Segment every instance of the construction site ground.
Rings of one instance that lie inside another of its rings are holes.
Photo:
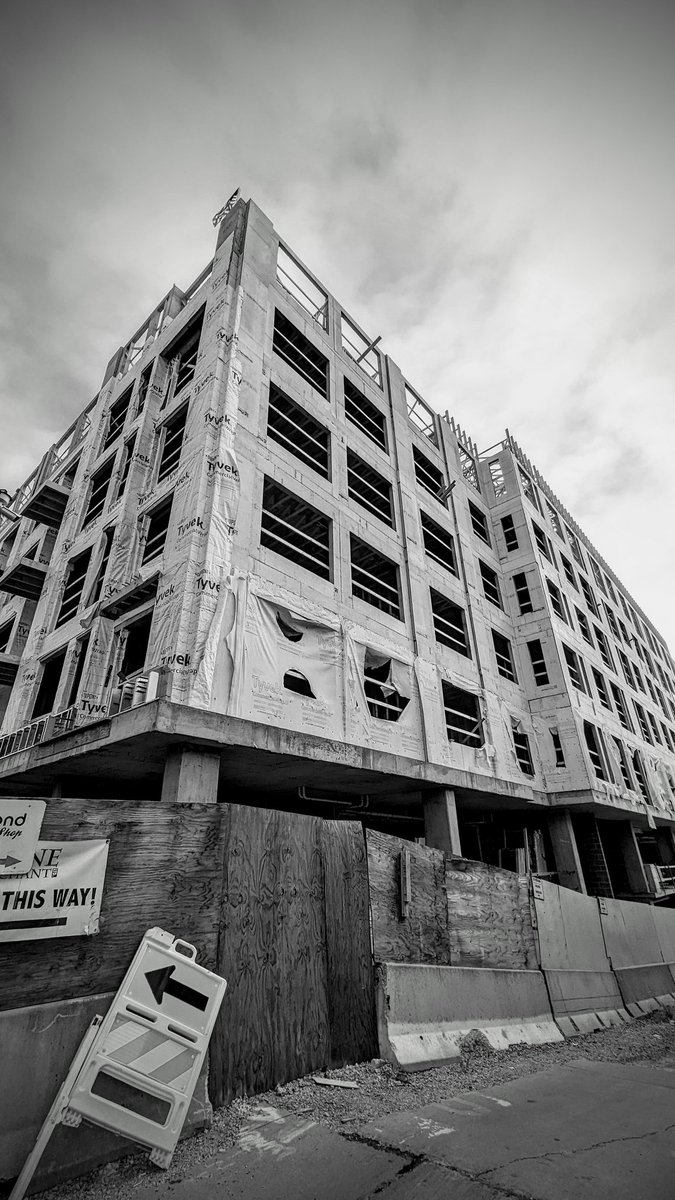
[[[675,1200],[675,1019],[663,1010],[625,1025],[541,1047],[519,1046],[496,1054],[478,1031],[466,1037],[461,1057],[444,1067],[404,1074],[381,1059],[303,1078],[251,1099],[239,1099],[214,1113],[212,1128],[180,1144],[168,1171],[158,1171],[141,1152],[109,1164],[89,1175],[41,1193],[42,1200],[271,1200],[361,1200],[377,1195],[382,1200],[441,1200],[499,1200],[504,1197],[534,1197],[538,1200],[648,1200]]]

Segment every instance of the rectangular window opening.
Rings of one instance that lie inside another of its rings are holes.
[[[493,629],[491,630],[498,673],[503,677],[512,682],[517,683],[517,677],[513,657],[512,647],[510,641],[505,637]]]
[[[508,552],[512,552],[520,548],[512,514],[508,514],[501,519],[501,525],[504,537],[506,548]]]
[[[104,451],[113,443],[122,432],[128,411],[133,388],[129,387],[118,400],[113,403],[110,408],[107,431],[101,450]]]
[[[186,426],[188,410],[189,405],[185,404],[163,424],[163,441],[158,471],[157,482],[161,481],[173,472],[179,465]]]
[[[167,537],[173,500],[173,494],[146,515],[148,519],[142,558],[142,565],[163,554]]]
[[[534,611],[526,574],[522,572],[513,576],[513,581],[520,612],[521,616]]]
[[[468,506],[473,530],[474,534],[482,540],[489,546],[491,545],[487,516],[475,505],[470,500]]]
[[[193,381],[196,370],[197,360],[205,310],[203,308],[199,313],[178,336],[164,353],[164,357],[169,360],[170,370],[169,390],[167,396],[171,395],[176,396]]]
[[[96,602],[100,599],[103,585],[107,570],[113,541],[116,529],[112,527],[104,531],[100,560],[91,592],[88,599],[88,604],[92,604]]]
[[[599,699],[601,704],[607,709],[611,711],[612,707],[605,679],[601,673],[594,667],[591,668]]]
[[[384,451],[388,453],[385,415],[344,376],[344,391],[345,413],[349,421],[356,426]]]
[[[331,580],[331,522],[330,518],[292,493],[285,490],[267,476],[264,481],[261,532],[261,544],[324,579]]]
[[[485,598],[496,607],[503,608],[498,578],[496,572],[479,559],[479,566]]]
[[[417,447],[413,446],[414,469],[417,483],[432,495],[435,499],[439,499],[445,488],[445,479],[441,471]]]
[[[398,565],[354,536],[350,534],[351,555],[350,553],[352,589],[353,595],[398,619],[402,619]]]
[[[83,675],[86,657],[90,639],[90,635],[86,635],[85,637],[77,641],[75,652],[75,669],[71,681],[66,707],[69,708],[76,703]]]
[[[625,697],[617,685],[610,681],[610,687],[616,710],[621,724],[628,732],[633,732],[633,726]]]
[[[60,607],[54,628],[58,628],[76,614],[79,609],[92,551],[91,547],[69,561],[66,572],[66,579]]]
[[[442,679],[442,692],[448,741],[480,748],[484,743],[484,734],[479,705],[478,697],[454,686]]]
[[[436,420],[436,415],[430,407],[405,383],[405,396],[409,420],[421,433],[437,445]]]
[[[347,479],[349,496],[365,507],[368,511],[391,527],[395,526],[391,483],[372,467],[367,464],[352,451],[347,449]]]
[[[441,566],[457,576],[458,574],[454,544],[454,540],[450,532],[432,520],[425,512],[421,511],[420,514],[425,552]]]
[[[480,492],[480,485],[478,477],[476,462],[473,456],[461,443],[457,442],[460,465],[463,477],[476,491]]]
[[[273,341],[273,351],[291,367],[325,399],[328,395],[328,359],[301,331],[278,310],[275,310]]]
[[[558,768],[562,768],[566,766],[565,758],[561,740],[558,730],[552,727],[550,730],[555,756],[555,766]]]
[[[550,682],[541,640],[537,639],[526,642],[535,681],[537,686],[545,686]]]
[[[521,771],[528,776],[534,776],[535,773],[528,735],[524,732],[520,726],[520,722],[514,722],[512,718],[512,731],[516,760]]]
[[[104,510],[109,486],[113,471],[114,457],[112,457],[92,475],[90,492],[87,506],[83,520],[82,527],[84,529],[101,515]]]
[[[41,677],[35,702],[32,711],[31,720],[52,712],[55,705],[66,655],[67,647],[42,662]]]
[[[326,330],[328,326],[328,300],[327,293],[317,285],[311,277],[280,243],[278,250],[277,263],[277,279],[282,286],[304,309],[321,328]]]
[[[500,499],[507,493],[507,489],[502,464],[498,458],[489,462],[489,472],[495,498]]]
[[[599,779],[606,782],[610,782],[608,774],[603,758],[601,750],[598,732],[590,722],[584,721],[583,724],[585,740],[591,762],[596,775]]]
[[[343,313],[341,317],[341,343],[343,351],[380,387],[382,387],[381,364],[380,353],[374,348],[379,338],[369,342]]]
[[[580,691],[589,694],[589,688],[586,680],[582,662],[578,655],[567,645],[563,644],[563,652],[567,665],[571,681],[575,687]]]
[[[267,435],[308,466],[326,478],[330,477],[329,462],[330,432],[306,411],[293,401],[272,382],[269,393],[268,422]]]
[[[467,657],[471,657],[464,610],[446,597],[432,588],[430,591],[435,637],[438,642]]]

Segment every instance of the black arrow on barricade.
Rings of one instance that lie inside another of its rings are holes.
[[[205,1011],[208,1003],[208,997],[187,985],[171,978],[175,970],[174,964],[166,967],[156,969],[145,973],[145,977],[156,1002],[161,1008],[164,995],[170,996],[201,1011]]]
[[[10,866],[18,864],[21,860],[15,858],[11,856],[7,856],[4,858],[0,858],[0,866]]]

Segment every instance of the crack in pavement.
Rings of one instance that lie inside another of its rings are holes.
[[[573,1149],[563,1150],[551,1150],[541,1154],[532,1156],[525,1156],[505,1162],[479,1172],[474,1178],[479,1179],[489,1174],[523,1162],[534,1161],[555,1157],[572,1156],[613,1144],[624,1142],[635,1141],[665,1133],[675,1129],[675,1123],[660,1129],[649,1130],[639,1135],[629,1135],[607,1139],[587,1146],[580,1146]]]

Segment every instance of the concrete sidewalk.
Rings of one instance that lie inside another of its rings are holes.
[[[552,1200],[675,1200],[675,1067],[594,1062],[583,1059],[491,1089],[489,1094],[471,1092],[411,1112],[397,1113],[337,1134],[309,1120],[261,1105],[241,1130],[237,1147],[223,1150],[181,1179],[159,1178],[133,1192],[136,1200],[366,1200],[376,1194],[379,1200],[495,1200],[515,1196]]]

